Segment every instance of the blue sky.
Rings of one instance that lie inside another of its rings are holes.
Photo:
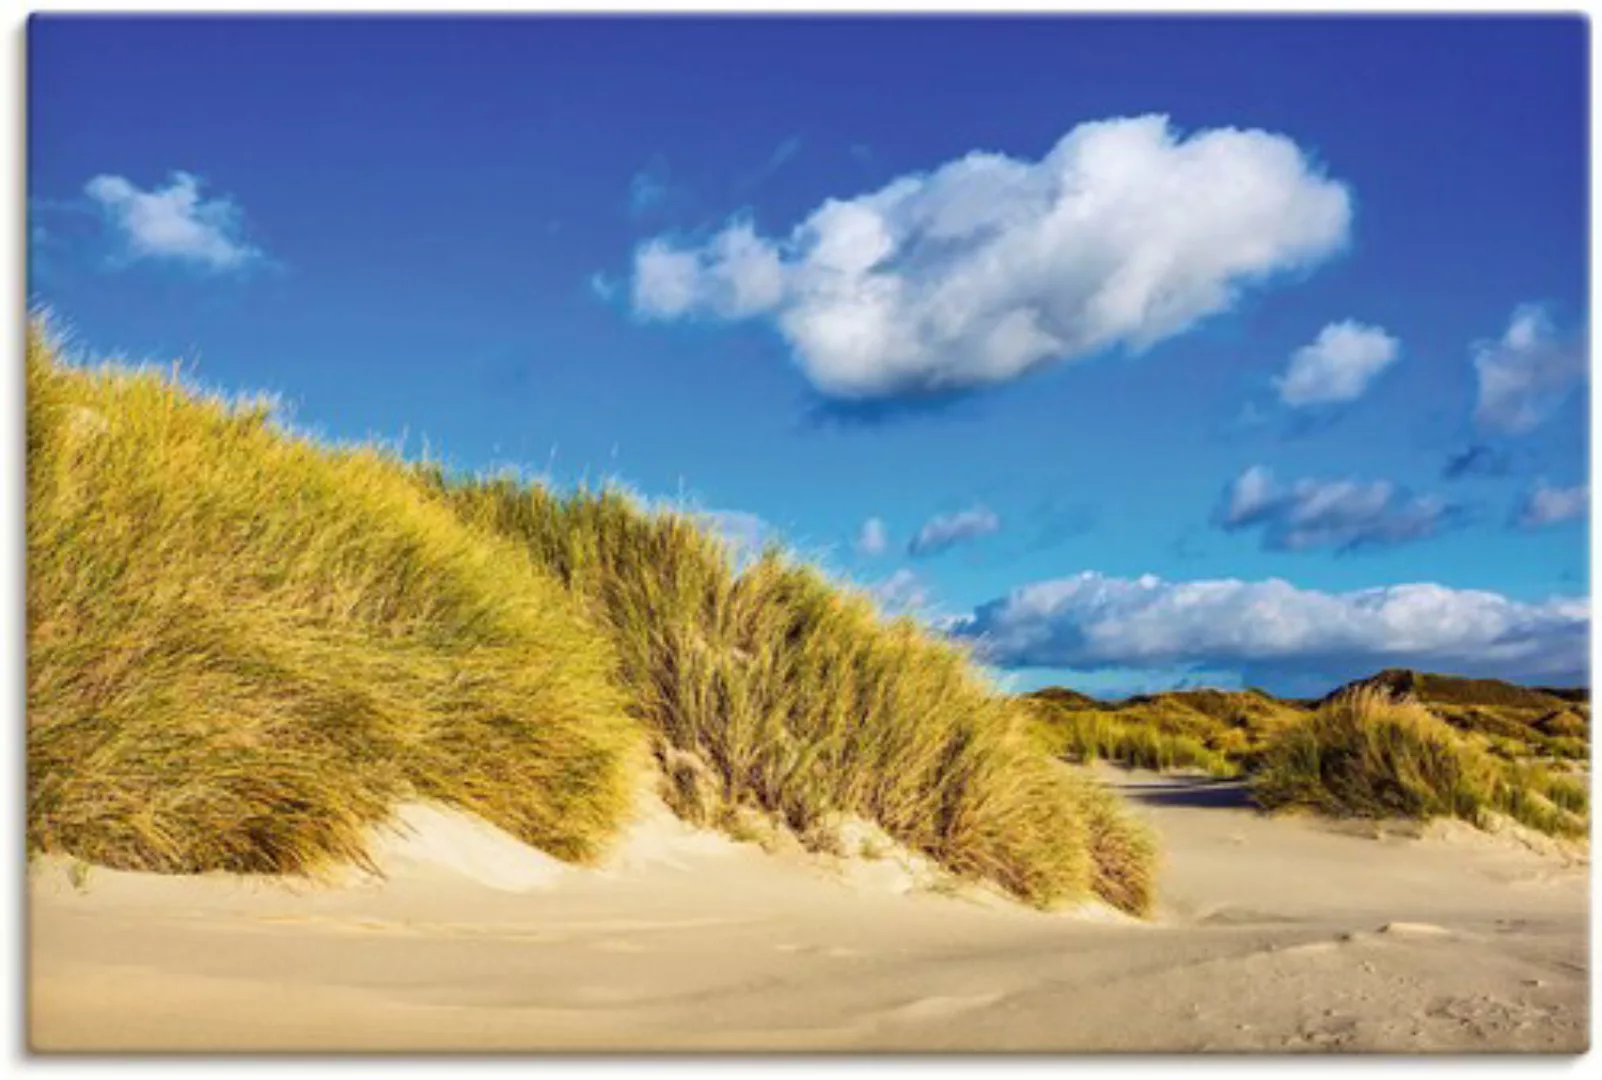
[[[139,359],[183,358],[203,382],[282,393],[298,425],[334,438],[401,437],[471,471],[509,463],[568,484],[618,477],[649,496],[693,501],[738,535],[774,535],[978,648],[1016,687],[1065,682],[1105,693],[1200,682],[1309,693],[1391,663],[1554,682],[1584,679],[1588,628],[1588,27],[1577,19],[1509,20],[506,20],[395,21],[34,18],[29,27],[29,289],[90,351]]]

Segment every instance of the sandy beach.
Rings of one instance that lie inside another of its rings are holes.
[[[179,1050],[470,1051],[580,1050],[1215,1051],[1583,1051],[1588,1045],[1587,865],[1573,854],[1451,824],[1389,829],[1262,815],[1246,804],[1241,785],[1109,770],[1105,775],[1160,832],[1164,857],[1158,914],[1143,924],[1101,908],[1046,915],[979,894],[931,887],[923,868],[899,856],[840,860],[770,852],[686,827],[657,808],[643,817],[605,868],[581,871],[557,863],[468,818],[416,805],[375,854],[385,878],[353,878],[337,887],[213,876],[183,878],[93,870],[84,876],[58,860],[39,860],[31,871],[29,1032],[35,1051]]]

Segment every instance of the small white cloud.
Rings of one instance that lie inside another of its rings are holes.
[[[1345,551],[1370,546],[1387,546],[1432,537],[1451,521],[1455,509],[1439,496],[1414,496],[1390,481],[1324,480],[1304,478],[1286,486],[1276,482],[1270,470],[1258,464],[1247,469],[1227,487],[1215,513],[1215,522],[1227,531],[1260,528],[1264,548],[1297,552],[1325,546]]]
[[[1587,375],[1588,356],[1584,342],[1560,339],[1547,312],[1538,305],[1528,304],[1517,308],[1501,340],[1475,343],[1471,356],[1480,382],[1475,418],[1482,429],[1509,435],[1525,434],[1544,423]]]
[[[884,520],[874,517],[866,520],[861,527],[854,545],[857,552],[865,556],[877,556],[884,553],[888,546],[888,530]]]
[[[903,568],[897,570],[887,578],[869,587],[869,591],[885,611],[892,614],[922,614],[930,602],[930,592],[917,575],[908,569]]]
[[[1338,593],[1300,589],[1278,578],[1255,582],[1228,579],[1169,582],[1151,575],[1131,579],[1086,572],[1073,577],[1029,584],[978,608],[953,630],[978,641],[981,653],[992,662],[1011,667],[1054,667],[1080,670],[1201,668],[1239,670],[1254,685],[1312,673],[1339,680],[1390,666],[1568,683],[1584,681],[1589,653],[1589,601],[1581,596],[1528,604],[1491,592],[1413,583]]]
[[[1313,343],[1298,349],[1293,355],[1285,375],[1274,380],[1282,401],[1291,407],[1348,402],[1360,397],[1378,374],[1396,361],[1400,351],[1398,340],[1379,328],[1347,320],[1326,325]]]
[[[1543,478],[1525,497],[1515,512],[1514,522],[1523,529],[1535,529],[1585,518],[1589,512],[1589,484],[1565,488],[1551,486]]]
[[[670,319],[703,311],[724,319],[740,319],[773,306],[784,289],[784,270],[776,250],[757,237],[749,220],[732,224],[701,249],[680,249],[661,239],[649,241],[636,252],[634,282],[634,305],[637,312],[647,318]]]
[[[219,271],[234,270],[260,258],[262,253],[241,239],[241,211],[226,197],[202,199],[199,178],[185,172],[174,172],[167,187],[143,191],[122,176],[100,175],[89,181],[85,189],[123,240],[127,259],[155,258],[183,261]]]
[[[1037,162],[977,151],[925,173],[905,174],[874,192],[824,202],[781,239],[759,237],[748,222],[736,222],[704,244],[681,244],[658,236],[636,249],[634,294],[639,315],[657,319],[765,317],[785,336],[810,381],[825,394],[851,399],[956,390],[1009,380],[1043,364],[1080,358],[1120,346],[1137,352],[1184,331],[1204,317],[1229,309],[1244,289],[1281,273],[1309,267],[1333,255],[1347,240],[1352,205],[1345,185],[1327,178],[1289,138],[1259,130],[1209,129],[1180,138],[1162,115],[1081,124]]]
[[[665,241],[655,240],[646,243],[636,252],[633,282],[633,302],[635,310],[645,317],[672,318],[686,314],[697,302],[700,270],[695,253],[677,250]]]
[[[977,506],[954,513],[937,515],[928,520],[908,544],[908,553],[914,557],[938,554],[958,544],[1000,531],[1001,521],[996,514],[984,506]]]

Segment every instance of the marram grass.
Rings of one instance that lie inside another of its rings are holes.
[[[220,870],[296,873],[363,858],[362,836],[403,798],[427,796],[470,810],[563,859],[594,858],[625,823],[650,749],[674,809],[690,819],[734,829],[747,812],[769,814],[803,837],[821,837],[846,815],[866,817],[960,875],[989,879],[1037,905],[1097,896],[1137,913],[1152,902],[1153,843],[1111,794],[1041,752],[1026,732],[1024,705],[989,688],[963,651],[772,551],[739,572],[721,542],[685,514],[649,512],[616,491],[563,497],[505,480],[458,482],[371,448],[331,448],[278,430],[264,406],[204,397],[157,373],[63,367],[37,331],[28,338],[28,834],[30,850],[60,852],[102,865],[173,872]]]
[[[1588,793],[1583,783],[1530,763],[1507,763],[1412,699],[1396,700],[1383,689],[1364,688],[1332,698],[1304,722],[1284,730],[1267,751],[1252,781],[1253,797],[1267,809],[1298,806],[1341,817],[1454,817],[1482,825],[1492,813],[1506,815],[1529,827],[1557,836],[1582,836],[1587,832]]]
[[[35,334],[27,348],[28,837],[30,849],[68,853],[102,865],[176,872],[211,870],[298,872],[362,856],[362,834],[404,795],[429,796],[471,811],[554,854],[580,860],[597,854],[624,818],[633,782],[628,763],[639,736],[613,677],[611,648],[563,588],[516,548],[471,530],[431,499],[399,463],[372,449],[329,449],[274,429],[264,407],[199,397],[157,373],[62,368]]]
[[[1028,900],[1043,903],[1095,893],[1136,912],[1149,906],[1152,841],[1087,779],[1048,758],[1029,737],[1027,706],[986,686],[965,652],[905,619],[885,620],[868,598],[828,582],[815,570],[771,550],[738,573],[725,546],[683,513],[646,511],[616,490],[559,497],[505,478],[441,486],[443,497],[476,526],[515,538],[587,601],[593,616],[610,627],[637,715],[653,734],[672,803],[687,816],[726,819],[747,807],[775,815],[805,839],[844,815],[864,816],[959,874],[992,879]]]

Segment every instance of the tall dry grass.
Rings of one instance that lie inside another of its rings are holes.
[[[1363,687],[1330,699],[1305,722],[1285,730],[1268,750],[1251,784],[1255,799],[1267,809],[1299,805],[1336,816],[1429,818],[1448,815],[1481,825],[1492,812],[1504,814],[1543,832],[1570,837],[1587,832],[1588,794],[1583,784],[1534,765],[1502,762],[1413,699],[1397,700],[1384,688]]]
[[[617,492],[562,497],[507,481],[458,482],[371,448],[328,448],[277,429],[265,405],[203,396],[158,373],[64,367],[36,332],[28,340],[28,833],[30,850],[65,852],[102,865],[180,872],[213,869],[294,873],[361,857],[364,831],[403,798],[423,795],[468,809],[564,859],[593,857],[623,822],[635,786],[635,749],[652,746],[680,813],[726,827],[750,809],[775,816],[803,837],[822,835],[842,816],[863,815],[960,874],[991,879],[1036,904],[1098,895],[1135,912],[1151,903],[1152,842],[1110,795],[1040,753],[1023,732],[1020,705],[988,687],[963,651],[772,551],[739,572],[721,543],[687,515],[648,512]]]
[[[986,686],[963,649],[931,635],[909,619],[885,620],[868,598],[826,581],[817,571],[770,550],[738,573],[725,546],[683,513],[647,511],[618,490],[563,497],[504,478],[441,487],[443,496],[473,524],[516,538],[590,603],[593,615],[610,626],[639,715],[653,730],[671,801],[689,816],[725,818],[748,806],[775,815],[804,838],[844,815],[864,816],[959,874],[991,879],[1039,904],[1097,892],[1134,911],[1150,902],[1151,843],[1139,827],[1096,794],[1092,782],[1048,760],[1028,739],[1026,707]]]
[[[372,448],[330,449],[275,430],[266,403],[199,396],[159,372],[64,368],[36,330],[27,341],[28,843],[32,850],[64,852],[107,866],[160,870],[297,872],[363,856],[362,833],[403,797],[425,795],[472,811],[548,851],[575,860],[595,855],[617,827],[630,798],[629,757],[638,737],[613,677],[610,645],[563,589],[517,547],[472,531],[434,500],[401,463]]]

